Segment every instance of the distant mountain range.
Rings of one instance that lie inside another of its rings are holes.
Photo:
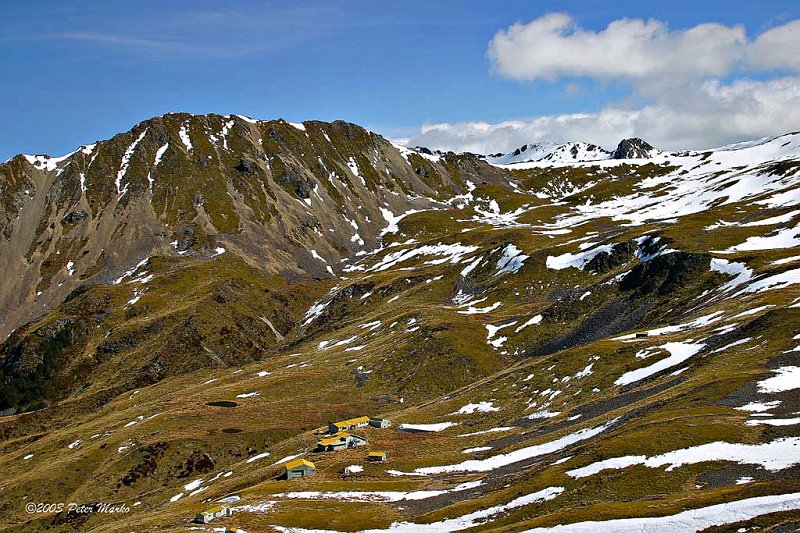
[[[555,165],[579,162],[598,161],[608,159],[635,159],[652,157],[659,152],[642,139],[637,138],[623,139],[614,151],[608,151],[594,144],[582,142],[570,142],[559,144],[548,142],[541,142],[523,145],[510,153],[497,153],[477,156],[494,165],[508,165],[517,163],[540,162]],[[415,149],[431,153],[435,153],[424,147],[416,147]]]

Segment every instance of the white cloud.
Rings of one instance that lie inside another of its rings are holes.
[[[683,81],[722,77],[739,68],[755,71],[778,69],[800,69],[800,21],[794,21],[764,32],[753,41],[749,40],[742,25],[728,26],[716,23],[701,24],[684,30],[670,30],[665,23],[657,20],[623,19],[613,21],[601,32],[579,28],[568,14],[551,13],[526,24],[518,23],[498,32],[489,44],[488,54],[494,69],[500,76],[520,80],[549,79],[584,76],[606,79],[618,79],[645,83],[674,84]]]
[[[657,20],[620,19],[612,22],[602,31],[595,32],[578,28],[570,16],[562,13],[552,13],[526,24],[518,23],[497,33],[489,44],[488,54],[496,72],[502,76],[518,80],[551,79],[563,76],[586,76],[598,78],[618,78],[636,80],[660,79],[670,80],[724,75],[741,55],[748,39],[742,26],[729,27],[719,24],[702,24],[683,31],[670,31],[664,23]]]
[[[621,138],[637,136],[662,149],[705,148],[792,131],[800,126],[800,77],[785,73],[800,70],[800,21],[793,21],[763,32],[754,39],[749,39],[743,26],[730,26],[714,23],[701,24],[688,29],[672,30],[663,22],[656,20],[621,19],[612,22],[602,31],[581,29],[569,15],[554,12],[526,24],[518,23],[498,32],[490,42],[487,52],[494,72],[502,77],[522,81],[585,78],[623,83],[633,89],[633,97],[624,103],[608,103],[600,112],[538,117],[492,124],[473,122],[454,124],[426,124],[410,143],[448,150],[487,153],[511,150],[523,144],[546,140],[554,142],[588,141],[612,150]],[[759,79],[741,78],[757,73]]]
[[[636,136],[643,138],[658,148],[666,149],[705,148],[792,131],[800,127],[800,77],[786,77],[766,81],[738,80],[728,83],[713,80],[686,85],[661,96],[649,104],[634,108],[611,105],[596,113],[545,116],[525,121],[508,121],[492,124],[477,122],[450,124],[429,124],[422,126],[420,135],[410,140],[409,145],[422,145],[440,149],[481,153],[506,152],[524,144],[545,140],[559,142],[578,140],[597,144],[612,150],[622,138]]]
[[[800,21],[793,21],[762,33],[748,49],[748,63],[754,68],[771,68],[795,70],[800,70]]]

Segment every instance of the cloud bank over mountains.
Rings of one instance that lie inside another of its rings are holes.
[[[749,38],[743,26],[708,23],[681,30],[671,30],[660,20],[619,19],[600,31],[581,29],[569,15],[554,12],[525,24],[519,22],[497,33],[489,43],[487,52],[494,74],[521,83],[585,80],[621,84],[633,93],[625,102],[611,102],[597,112],[544,116],[491,124],[479,122],[426,124],[410,143],[457,151],[493,152],[510,150],[522,144],[546,140],[557,142],[579,139],[612,148],[622,137],[640,136],[661,148],[672,149],[713,147],[737,141],[782,133],[800,128],[800,58],[800,21],[792,21]]]

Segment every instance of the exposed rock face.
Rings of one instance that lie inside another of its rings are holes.
[[[614,245],[611,252],[603,252],[597,255],[588,262],[585,268],[589,271],[597,273],[604,273],[625,263],[632,258],[636,250],[636,242],[626,242]]]
[[[612,159],[647,159],[652,157],[652,153],[654,149],[650,144],[640,138],[631,138],[627,139],[623,139],[618,145],[616,149],[611,156]]]

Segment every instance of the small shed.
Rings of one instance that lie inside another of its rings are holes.
[[[205,524],[209,523],[216,518],[223,516],[231,516],[232,512],[230,508],[224,505],[220,505],[208,509],[201,512],[196,515],[195,520],[196,523],[201,523]]]
[[[383,429],[391,427],[392,424],[390,420],[386,419],[376,418],[370,418],[369,425],[376,428]]]
[[[373,451],[368,454],[367,460],[373,462],[384,462],[387,460],[387,456],[386,452],[378,451]]]
[[[317,472],[314,463],[304,459],[300,458],[285,463],[286,477],[289,480],[304,477],[308,477],[313,475]]]
[[[351,434],[347,441],[347,448],[354,448],[367,445],[369,440],[360,436]]]
[[[327,424],[329,425],[328,432],[332,434],[345,431],[350,431],[367,426],[370,422],[370,418],[366,416],[364,416]]]
[[[360,465],[350,465],[342,469],[341,473],[346,475],[357,474],[363,472],[364,468]]]

